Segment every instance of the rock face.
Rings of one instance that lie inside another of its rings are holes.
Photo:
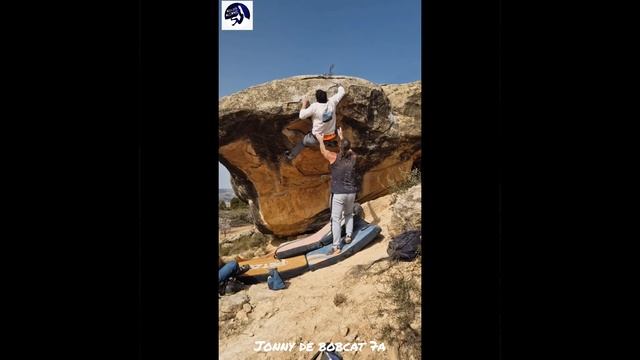
[[[389,226],[390,235],[395,236],[403,232],[410,230],[416,230],[421,228],[422,219],[421,218],[421,183],[412,187],[402,194],[398,195],[392,207],[392,220]]]
[[[337,124],[343,128],[344,136],[351,141],[353,150],[360,156],[357,166],[362,188],[356,200],[362,202],[387,194],[390,187],[402,180],[421,156],[421,82],[397,85],[378,85],[359,78],[335,76],[329,79],[319,76],[297,76],[252,87],[219,99],[219,160],[230,172],[232,185],[238,197],[249,203],[256,225],[261,232],[282,236],[289,236],[317,230],[329,220],[330,171],[328,162],[324,159],[317,148],[305,148],[293,162],[287,162],[283,153],[298,143],[311,128],[311,119],[299,120],[300,100],[304,95],[314,103],[316,89],[324,89],[330,97],[336,93],[339,83],[345,88],[346,94],[336,109]]]

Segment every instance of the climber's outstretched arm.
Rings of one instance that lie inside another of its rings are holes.
[[[337,154],[326,149],[324,143],[323,134],[317,134],[315,135],[319,143],[321,153],[326,160],[330,162],[331,165],[335,162]]]
[[[345,94],[345,90],[343,86],[339,85],[338,92],[328,100],[335,102],[334,103],[336,106],[341,100]]]
[[[300,119],[304,119],[310,117],[313,113],[309,105],[309,101],[306,98],[301,101],[301,111],[300,109],[299,117]]]

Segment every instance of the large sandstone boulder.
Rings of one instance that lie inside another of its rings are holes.
[[[305,96],[315,103],[315,89],[325,89],[330,97],[335,94],[339,83],[345,88],[346,94],[337,108],[337,121],[352,144],[354,151],[360,155],[358,171],[361,176],[361,189],[356,200],[363,202],[387,194],[392,186],[404,178],[421,156],[421,82],[397,85],[378,85],[359,78],[339,76],[328,78],[320,76],[296,76],[259,85],[219,99],[219,161],[230,171],[232,187],[239,198],[249,203],[256,225],[261,232],[286,237],[320,229],[329,219],[329,165],[317,149],[305,148],[292,163],[285,160],[284,152],[294,146],[311,128],[311,119],[298,119],[301,97]]]

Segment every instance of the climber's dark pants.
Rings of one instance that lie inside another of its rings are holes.
[[[305,136],[302,141],[297,144],[290,152],[288,156],[290,159],[294,159],[302,150],[305,147],[315,147],[319,146],[319,144],[317,138],[310,132],[305,135]]]

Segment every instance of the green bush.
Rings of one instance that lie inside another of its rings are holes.
[[[408,326],[414,316],[414,305],[411,299],[411,293],[417,291],[418,287],[413,279],[406,277],[402,274],[393,274],[390,279],[390,291],[388,294],[398,310],[397,315],[401,324],[405,324]]]
[[[401,181],[390,187],[390,193],[392,194],[392,198],[391,202],[395,203],[400,195],[404,194],[409,189],[416,185],[421,184],[421,173],[418,168],[414,168],[407,174],[406,178]]]
[[[218,214],[220,218],[229,219],[231,222],[230,226],[235,227],[249,225],[254,224],[253,217],[250,210],[248,206],[244,207],[228,208],[225,210],[221,210]]]
[[[412,356],[416,358],[420,358],[421,352],[421,343],[420,338],[410,327],[411,322],[413,321],[416,315],[415,310],[417,304],[413,302],[411,295],[414,294],[420,296],[419,288],[415,279],[401,271],[393,271],[386,280],[389,290],[382,293],[383,298],[390,301],[392,306],[388,308],[380,308],[380,313],[387,313],[396,319],[399,327],[395,329],[387,323],[379,330],[380,337],[387,342],[399,345],[401,352],[406,354],[400,358],[407,356]],[[405,340],[398,340],[403,338]]]
[[[421,173],[418,168],[414,168],[407,174],[406,178],[391,187],[391,192],[395,194],[401,194],[405,192],[410,188],[416,185],[421,183]]]
[[[239,198],[235,197],[231,199],[230,204],[230,209],[239,209],[248,208],[248,204],[243,202]]]
[[[393,344],[393,343],[397,341],[395,330],[389,324],[385,324],[379,331],[379,335],[381,339],[385,342]]]
[[[253,232],[243,236],[229,243],[231,246],[225,246],[220,249],[220,256],[228,256],[234,254],[239,254],[247,250],[265,249],[269,241],[269,237],[259,232]]]

